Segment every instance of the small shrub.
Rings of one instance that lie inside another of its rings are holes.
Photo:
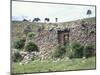
[[[72,53],[70,49],[69,41],[66,41],[64,45],[66,50],[65,58],[66,56],[69,57],[70,57]]]
[[[87,56],[87,58],[92,56],[95,55],[95,51],[93,50],[95,50],[93,45],[89,45],[85,46],[85,47],[84,51],[85,50],[84,54],[86,58]]]
[[[32,32],[32,29],[29,25],[24,28],[24,32],[26,35],[30,32]]]
[[[58,58],[62,58],[66,52],[66,50],[64,46],[58,46],[56,50],[54,51],[53,56],[53,57]]]
[[[23,21],[27,21],[28,23],[28,20],[27,19],[23,19]]]
[[[82,27],[85,27],[85,21],[83,19],[81,22]]]
[[[39,51],[39,50],[37,46],[37,45],[32,42],[29,42],[25,47],[25,51],[31,52],[34,51]]]
[[[13,45],[15,49],[22,49],[23,48],[25,44],[26,38],[17,38],[14,43],[14,45]]]
[[[34,37],[35,35],[35,33],[33,32],[29,32],[28,35],[28,37]]]
[[[12,61],[15,62],[20,62],[22,59],[22,57],[18,51],[16,51],[12,53]]]
[[[70,48],[71,52],[71,53],[69,57],[72,58],[82,58],[83,56],[84,46],[83,46],[79,43],[75,42],[71,44],[71,50]]]

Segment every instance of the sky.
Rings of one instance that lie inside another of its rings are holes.
[[[71,21],[79,19],[91,17],[95,17],[95,7],[93,6],[87,6],[73,5],[55,4],[43,3],[39,3],[23,2],[17,2],[13,1],[12,4],[12,20],[22,20],[24,18],[28,19],[29,21],[29,19],[33,20],[34,18],[39,17],[41,20],[41,22],[44,22],[44,18],[50,18],[50,22],[55,22],[55,18],[58,18],[58,22],[62,22]],[[86,15],[88,9],[89,9],[93,12],[92,13],[89,17],[89,15]]]

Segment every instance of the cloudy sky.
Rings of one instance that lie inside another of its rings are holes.
[[[54,22],[56,17],[57,17],[59,22],[63,22],[75,20],[83,18],[91,17],[95,17],[95,7],[93,6],[87,6],[71,5],[55,4],[39,3],[23,2],[17,2],[13,1],[12,4],[12,20],[22,20],[23,18],[32,19],[36,17],[39,17],[41,20],[41,22],[44,22],[44,18],[46,17],[50,18],[50,22]],[[93,13],[89,16],[86,15],[86,13],[89,8],[92,12]]]

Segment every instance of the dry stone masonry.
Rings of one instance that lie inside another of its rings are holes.
[[[69,22],[67,23],[50,23],[46,24],[46,23],[37,25],[43,29],[40,28],[39,31],[37,28],[36,36],[33,38],[31,38],[27,37],[26,40],[26,45],[27,43],[27,42],[31,41],[35,42],[35,43],[39,48],[39,53],[37,53],[37,54],[41,60],[44,59],[48,59],[51,55],[55,47],[60,43],[64,44],[63,43],[67,40],[66,39],[70,42],[68,43],[74,42],[78,42],[82,44],[83,45],[95,45],[96,41],[96,24],[95,22],[87,23],[89,22],[82,24],[82,23],[79,19],[78,21],[74,21],[70,23]],[[29,57],[31,56],[27,54],[25,58],[24,57],[25,61],[26,61],[28,57]],[[44,26],[44,29],[43,27],[41,26]],[[14,37],[14,32],[13,35]],[[32,31],[34,31],[33,29]],[[32,27],[32,24],[31,25]],[[22,34],[22,31],[21,32]]]
[[[75,27],[67,28],[61,29],[47,30],[43,30],[39,32],[38,33],[36,37],[32,39],[34,40],[33,41],[38,45],[40,51],[39,55],[41,59],[47,59],[50,55],[54,49],[54,47],[58,45],[60,40],[60,43],[64,43],[66,40],[65,36],[67,36],[67,38],[69,41],[69,43],[74,42],[78,42],[82,44],[83,45],[95,45],[96,37],[96,25],[94,24],[92,24],[80,25],[82,24],[79,25]],[[59,32],[61,33],[59,36]],[[67,29],[67,31],[65,30]],[[65,35],[66,34],[68,35]]]

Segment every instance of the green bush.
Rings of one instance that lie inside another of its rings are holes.
[[[35,33],[33,32],[29,32],[28,35],[28,37],[34,37],[35,35]]]
[[[87,58],[92,56],[95,55],[95,50],[93,45],[88,45],[86,46],[85,46],[84,50],[85,50],[84,55],[86,58],[87,56]]]
[[[90,45],[84,46],[77,42],[71,42],[73,43],[68,44],[70,43],[65,43],[64,46],[58,46],[55,50],[53,54],[53,57],[59,58],[66,57],[66,56],[70,58],[78,58],[87,57],[85,58],[90,57],[95,55],[95,47],[92,45]]]
[[[75,42],[71,44],[71,49],[70,47],[71,52],[69,57],[72,58],[82,58],[83,56],[84,46],[83,46],[79,43]]]
[[[13,46],[15,49],[22,49],[23,48],[25,44],[26,38],[17,38],[14,43]]]
[[[18,51],[16,51],[12,53],[12,61],[15,62],[20,62],[22,59],[22,57]]]
[[[53,57],[58,58],[62,58],[66,52],[66,50],[64,46],[58,46],[54,52],[53,55]]]
[[[32,32],[32,29],[30,25],[27,25],[24,29],[24,31],[23,31],[26,35],[30,32]]]
[[[92,45],[83,46],[79,43],[78,42],[74,42],[73,44],[72,42],[70,49],[69,54],[68,54],[70,58],[79,58],[86,57],[87,58],[92,56],[95,55],[95,47]]]
[[[65,45],[66,51],[65,57],[67,57],[71,58],[73,53],[71,49],[69,43],[66,47]]]
[[[39,50],[37,46],[37,45],[32,42],[29,42],[25,47],[25,51],[31,52],[34,51],[39,51]]]

